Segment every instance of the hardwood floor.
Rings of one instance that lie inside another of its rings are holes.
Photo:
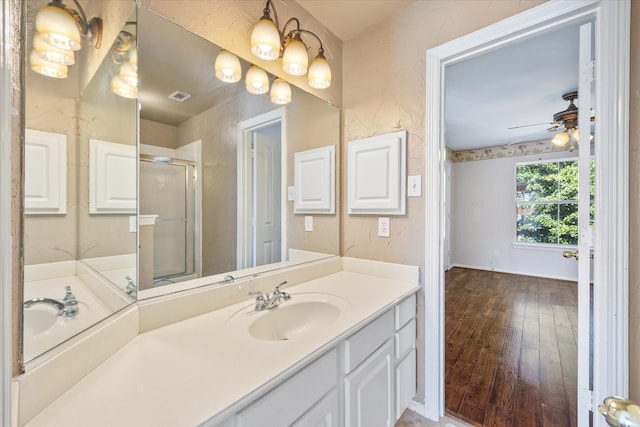
[[[477,425],[488,426],[569,426],[576,427],[577,327],[577,284],[572,282],[468,269],[454,268],[446,273],[445,311],[446,315],[445,386],[446,409],[460,418]]]

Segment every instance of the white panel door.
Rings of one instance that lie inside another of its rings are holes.
[[[255,221],[254,266],[279,262],[281,257],[281,207],[280,140],[272,136],[255,132],[254,137],[254,171],[253,175],[254,185],[254,203]]]

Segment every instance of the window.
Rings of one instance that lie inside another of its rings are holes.
[[[522,163],[516,165],[516,242],[565,245],[577,245],[578,241],[578,163],[577,159],[532,163]],[[593,225],[594,211],[594,161],[591,159],[590,168],[591,183],[590,188],[590,221]]]

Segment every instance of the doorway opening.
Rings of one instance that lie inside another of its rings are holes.
[[[283,197],[283,186],[286,181],[286,145],[284,135],[284,109],[279,109],[239,123],[238,128],[240,134],[238,152],[238,218],[245,218],[238,222],[237,269],[254,267],[286,260],[286,201]]]

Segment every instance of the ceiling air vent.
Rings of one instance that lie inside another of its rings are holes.
[[[169,95],[168,98],[178,102],[183,102],[192,96],[191,94],[181,91],[178,90]]]

